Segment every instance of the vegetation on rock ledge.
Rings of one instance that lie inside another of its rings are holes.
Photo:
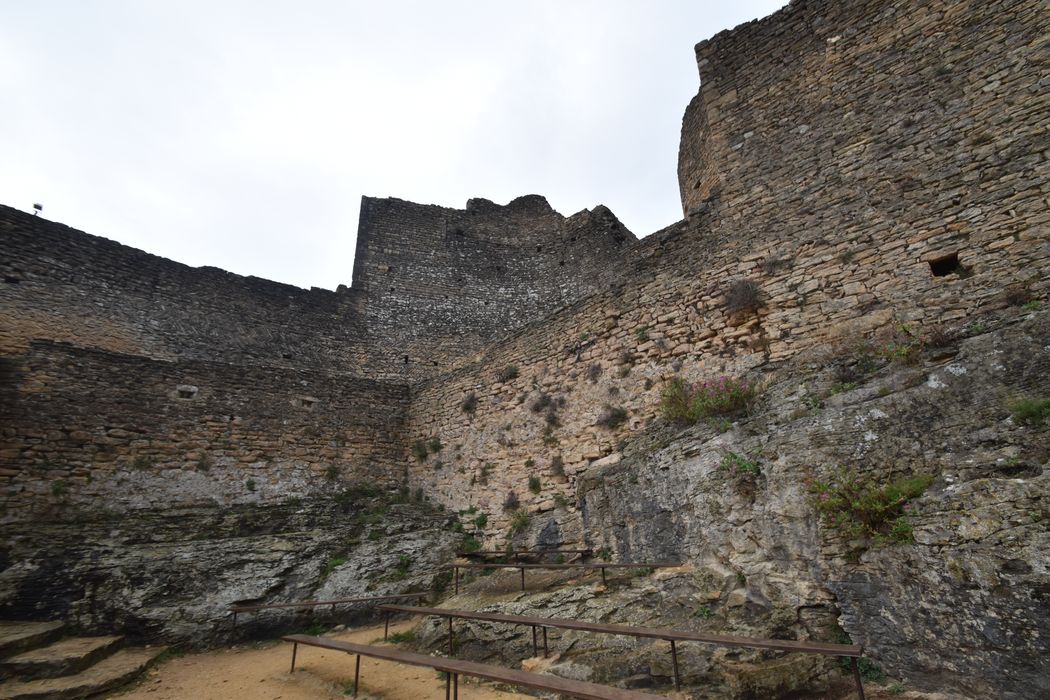
[[[722,415],[730,415],[745,411],[750,405],[759,390],[756,384],[745,379],[724,376],[715,379],[688,385],[682,378],[674,378],[662,395],[661,406],[661,414],[668,420],[683,423],[695,423],[705,418]]]
[[[851,471],[843,469],[833,478],[828,480],[812,479],[807,483],[811,504],[817,511],[823,523],[852,538],[871,538],[878,542],[913,542],[913,528],[907,517],[911,501],[923,494],[933,481],[933,476],[921,474],[901,478],[882,486]]]

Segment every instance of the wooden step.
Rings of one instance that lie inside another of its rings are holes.
[[[124,638],[120,636],[102,636],[100,637],[73,637],[60,640],[49,645],[26,651],[11,657],[0,663],[0,677],[15,677],[25,680],[56,677],[76,674],[116,651]]]
[[[35,647],[50,643],[60,637],[65,625],[61,622],[2,621],[0,621],[0,658],[10,656]]]
[[[133,680],[147,669],[150,664],[164,651],[164,647],[128,648],[122,649],[75,675],[26,681],[11,680],[0,684],[0,700],[64,700],[91,696],[120,686]]]

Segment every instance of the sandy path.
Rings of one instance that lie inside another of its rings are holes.
[[[126,700],[330,700],[346,698],[353,681],[354,659],[348,654],[300,646],[295,673],[290,675],[291,645],[283,642],[259,647],[243,647],[192,654],[174,658],[154,668],[140,684],[128,691],[114,696]],[[444,683],[433,670],[361,657],[361,698],[382,698],[386,700],[436,700],[444,697]],[[491,686],[461,677],[460,696],[464,700],[521,700],[530,696],[496,690]],[[334,639],[363,643],[381,643],[383,629],[380,625],[327,635]],[[408,631],[416,625],[415,620],[391,624],[390,633]]]

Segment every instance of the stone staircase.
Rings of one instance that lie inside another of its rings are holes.
[[[79,637],[64,637],[64,624],[60,622],[0,622],[0,700],[60,699],[89,697],[123,685],[136,678],[164,651],[164,647],[124,648],[121,636]]]

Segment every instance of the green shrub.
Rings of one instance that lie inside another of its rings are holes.
[[[482,529],[487,526],[488,520],[488,515],[484,512],[480,512],[473,520],[474,525],[478,528]]]
[[[1035,311],[1040,309],[1042,305],[1041,300],[1033,299],[1022,304],[1021,308],[1025,311]]]
[[[398,563],[394,566],[393,570],[386,578],[393,581],[403,580],[406,576],[410,567],[413,562],[412,558],[405,554],[398,554]]]
[[[461,546],[461,551],[468,553],[475,552],[481,549],[481,543],[474,537],[471,536],[464,539]]]
[[[246,489],[250,492],[254,492],[256,489],[256,482],[252,479],[248,479],[245,483]]]
[[[415,634],[413,630],[409,630],[405,632],[397,632],[389,634],[387,640],[389,643],[396,644],[413,642],[415,639]]]
[[[344,557],[334,557],[329,559],[322,568],[320,574],[320,579],[323,583],[335,569],[347,563],[347,559]]]
[[[724,451],[719,470],[726,472],[731,476],[738,477],[750,480],[756,480],[761,474],[761,470],[758,464],[745,456],[731,451]]]
[[[711,619],[714,615],[714,611],[710,607],[706,605],[702,605],[697,608],[693,615],[694,617],[698,617],[704,619]]]
[[[535,464],[535,460],[531,457],[525,460],[524,466],[527,468],[532,468]]]
[[[501,370],[497,375],[497,381],[503,383],[511,381],[519,376],[519,368],[515,365],[508,365]]]
[[[469,414],[474,414],[476,410],[478,401],[476,393],[472,391],[466,394],[460,405],[462,411]]]
[[[879,485],[869,478],[863,478],[853,471],[841,470],[835,477],[826,481],[815,479],[809,480],[808,487],[811,503],[825,525],[836,529],[844,535],[853,538],[871,538],[878,542],[912,542],[912,527],[907,518],[907,513],[910,509],[909,501],[921,496],[933,481],[933,477],[921,474],[901,478],[887,484]]]
[[[1042,399],[1021,399],[1011,402],[1009,406],[1014,422],[1021,425],[1032,426],[1036,426],[1044,422],[1050,415],[1050,398],[1044,398]]]
[[[416,460],[420,462],[425,461],[428,455],[428,449],[425,441],[421,439],[417,439],[412,445],[411,451]]]
[[[646,343],[649,339],[648,326],[642,326],[636,330],[635,334],[636,338],[639,343]]]
[[[510,518],[509,529],[511,535],[523,530],[530,524],[530,514],[526,511],[522,509],[518,510],[514,511]]]
[[[427,443],[427,448],[430,452],[435,454],[441,451],[444,447],[439,437],[432,437]]]
[[[51,487],[51,494],[57,498],[62,498],[66,493],[68,489],[68,485],[66,481],[62,480],[52,482]]]
[[[897,324],[889,334],[880,339],[876,347],[877,353],[886,360],[907,364],[914,364],[919,358],[927,343],[927,338],[919,332],[904,324]]]
[[[662,394],[661,405],[661,413],[666,419],[683,423],[695,423],[702,419],[722,415],[732,415],[747,410],[759,390],[756,384],[745,379],[724,376],[715,379],[688,385],[682,378],[674,378]]]
[[[628,415],[626,408],[606,405],[603,409],[597,420],[596,424],[603,427],[610,429],[616,428],[626,422]]]
[[[880,683],[886,679],[885,673],[877,664],[865,657],[858,658],[858,668],[861,676],[864,680],[877,683]],[[843,657],[840,660],[840,667],[847,673],[852,673],[852,665],[850,659]]]
[[[531,493],[536,494],[540,494],[542,487],[540,478],[534,475],[529,477],[528,482],[528,489]]]

